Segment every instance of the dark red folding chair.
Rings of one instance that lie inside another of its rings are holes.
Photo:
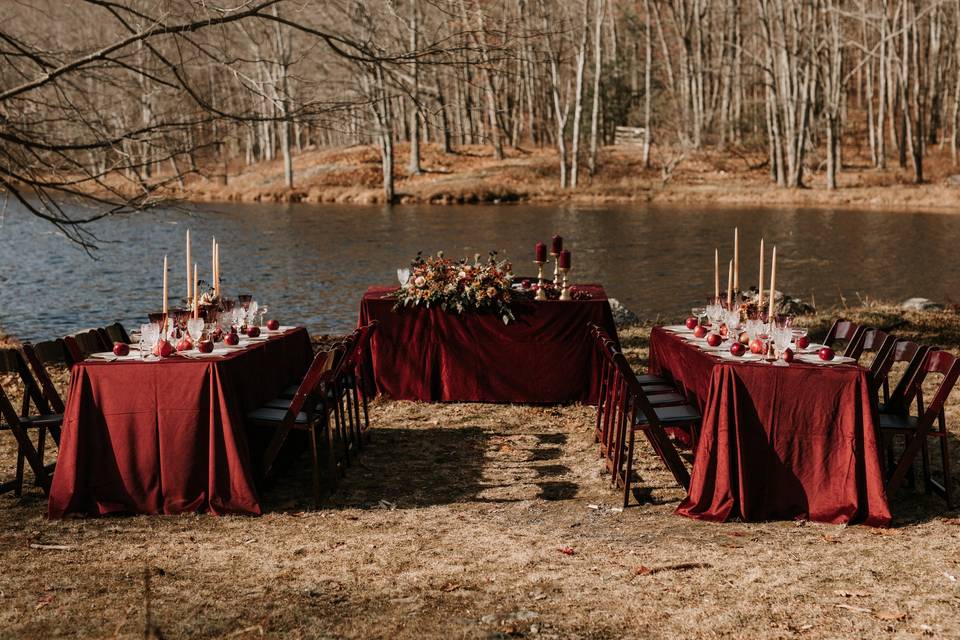
[[[909,411],[901,414],[885,413],[880,415],[880,428],[884,446],[892,448],[894,436],[903,435],[905,439],[904,449],[888,480],[887,492],[890,496],[897,490],[914,464],[917,454],[921,452],[925,490],[936,492],[944,497],[949,508],[953,506],[952,499],[948,435],[945,413],[945,403],[960,375],[960,359],[945,351],[930,350],[926,354],[921,365],[914,373],[906,388],[905,397],[906,407],[915,402],[916,415],[911,415]],[[927,440],[931,437],[937,438],[940,448],[943,483],[936,481],[931,475]],[[923,385],[929,374],[942,376],[928,404],[924,406]]]
[[[114,323],[105,327],[108,337],[111,342],[121,342],[130,344],[131,340],[128,333],[123,325],[119,322],[114,322]]]
[[[92,354],[109,351],[112,349],[112,345],[96,328],[78,332],[66,336],[62,339],[66,349],[68,367],[83,361]]]
[[[615,350],[604,351],[604,357],[612,366],[608,376],[602,406],[600,441],[606,467],[610,472],[613,485],[623,487],[623,503],[625,508],[629,503],[630,490],[634,482],[633,464],[636,431],[642,431],[656,453],[680,486],[686,489],[689,485],[689,473],[665,430],[665,426],[681,426],[695,431],[701,417],[692,405],[683,405],[656,407],[650,403],[647,393],[620,352]]]
[[[275,432],[264,454],[262,462],[262,476],[265,480],[272,474],[275,461],[290,432],[294,430],[307,432],[310,440],[313,480],[313,495],[315,504],[319,506],[321,497],[321,483],[320,454],[322,447],[327,453],[328,476],[331,483],[335,483],[337,474],[328,419],[329,412],[322,409],[326,388],[332,380],[332,365],[341,356],[342,352],[338,348],[331,351],[322,351],[317,353],[291,399],[278,398],[247,414],[247,422],[255,426],[274,428]]]
[[[860,339],[866,328],[852,322],[838,318],[833,324],[826,337],[823,342],[824,345],[834,349],[834,351],[839,351],[840,346],[845,347],[841,355],[857,358],[859,354],[858,351],[860,347]]]
[[[903,414],[909,409],[909,402],[906,397],[908,387],[911,380],[924,361],[926,355],[930,348],[907,340],[899,340],[894,346],[885,364],[884,370],[877,372],[882,379],[880,388],[881,400],[879,407],[881,413]],[[891,390],[891,375],[896,364],[906,364],[897,382]]]
[[[25,464],[29,465],[35,476],[36,483],[46,493],[49,488],[49,477],[54,465],[46,465],[44,460],[46,435],[48,431],[59,445],[62,413],[54,412],[44,395],[42,388],[31,373],[29,366],[21,351],[17,349],[2,349],[0,353],[0,374],[8,374],[9,379],[20,381],[20,406],[18,410],[0,385],[0,430],[10,431],[17,442],[17,458],[15,480],[0,483],[0,493],[12,490],[19,496],[22,492]],[[36,433],[37,441],[35,446],[30,437],[30,433]]]

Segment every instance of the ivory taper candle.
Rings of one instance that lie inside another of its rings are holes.
[[[715,249],[715,289],[714,302],[718,301],[720,297],[720,286],[719,263],[719,256],[718,249]]]
[[[163,305],[162,310],[165,317],[168,313],[168,259],[165,254],[163,265],[163,277],[162,281],[163,285]]]
[[[216,279],[217,275],[216,268],[216,241],[215,236],[212,240],[211,249],[211,285],[214,289],[214,296],[216,293]]]
[[[188,305],[193,298],[192,294],[191,267],[192,263],[191,254],[191,247],[190,230],[187,228],[186,235],[186,280],[187,284],[186,291],[186,299]]]
[[[733,284],[734,264],[733,260],[728,262],[727,299],[727,307],[728,309],[732,308],[733,296]]]
[[[736,292],[740,290],[739,281],[739,239],[738,228],[735,227],[734,249],[733,268],[733,288]]]
[[[775,310],[776,262],[776,245],[775,245],[772,252],[772,260],[770,284],[769,297],[769,306],[768,317],[770,322],[773,322]]]
[[[194,262],[193,269],[193,317],[198,319],[199,315],[199,306],[198,283],[198,271],[197,264]]]
[[[764,287],[764,271],[765,267],[764,246],[764,239],[761,237],[760,250],[759,275],[757,306],[758,313],[762,310]]]

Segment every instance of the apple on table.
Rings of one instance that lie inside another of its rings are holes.
[[[130,349],[129,345],[123,342],[115,342],[112,349],[113,353],[117,356],[121,357],[129,355]]]

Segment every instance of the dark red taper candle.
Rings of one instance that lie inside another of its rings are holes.
[[[571,269],[571,252],[568,250],[562,250],[559,254],[559,268],[564,269]]]
[[[557,255],[562,251],[563,247],[563,240],[561,236],[555,235],[552,239],[552,254]]]
[[[546,262],[547,258],[547,248],[545,244],[541,242],[537,242],[535,246],[535,262]]]

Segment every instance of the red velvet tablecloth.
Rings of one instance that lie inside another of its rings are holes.
[[[516,319],[506,326],[497,314],[472,313],[456,314],[433,308],[415,307],[394,311],[395,300],[386,296],[397,287],[372,287],[364,294],[360,311],[360,324],[378,319],[380,325],[374,334],[371,346],[373,376],[377,391],[394,399],[429,401],[465,401],[526,403],[595,402],[598,390],[595,386],[595,367],[599,366],[596,351],[588,334],[587,323],[596,323],[617,337],[610,306],[603,288],[597,285],[576,285],[577,289],[589,292],[592,297],[587,300],[557,301],[515,301],[512,307]]]
[[[868,384],[868,372],[860,366],[797,364],[781,367],[768,364],[723,361],[661,328],[652,330],[650,342],[650,371],[674,379],[703,414],[700,439],[696,449],[689,493],[676,512],[692,518],[721,521],[737,518],[751,521],[775,519],[805,519],[833,523],[863,522],[873,526],[888,526],[891,519],[885,493],[876,432],[876,404]]]
[[[284,387],[299,380],[310,363],[311,349],[308,334],[302,327],[223,357],[195,360],[176,357],[158,362],[83,362],[74,366],[65,414],[59,453],[49,499],[48,516],[54,518],[75,514],[101,515],[115,513],[168,514],[195,512],[260,514],[251,461],[251,452],[244,422],[245,413],[276,397]]]

